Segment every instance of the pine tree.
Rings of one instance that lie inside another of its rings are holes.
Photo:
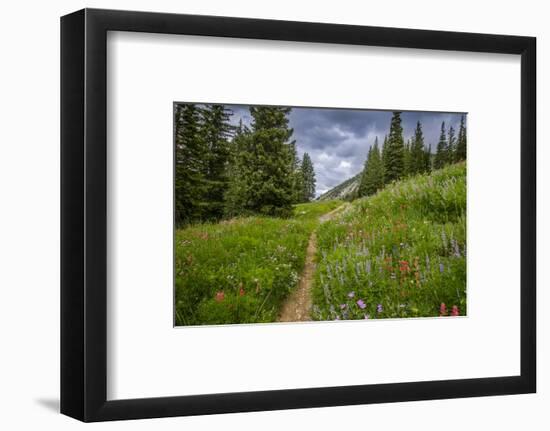
[[[308,202],[312,200],[315,196],[315,186],[316,182],[314,168],[312,163],[310,157],[306,151],[303,156],[301,166],[302,179],[303,189],[303,201]]]
[[[373,160],[374,162],[371,168],[373,172],[373,184],[376,192],[384,187],[384,169],[381,154],[378,143],[378,138],[376,137],[374,146],[373,151]]]
[[[404,158],[404,163],[403,176],[407,176],[412,174],[412,167],[411,146],[411,141],[407,140],[404,146],[404,150],[403,154],[404,154],[403,160]]]
[[[384,174],[384,184],[388,183],[385,173],[385,167],[387,163],[387,145],[388,139],[387,135],[385,135],[382,147],[381,154],[382,165]]]
[[[386,159],[384,165],[385,182],[387,183],[401,178],[404,173],[404,153],[403,130],[401,124],[401,112],[394,112],[391,120],[390,131],[386,147]]]
[[[369,148],[365,165],[361,178],[360,185],[358,191],[358,196],[369,196],[374,194],[384,186],[382,159],[378,144],[378,138],[376,138],[373,146]]]
[[[459,161],[466,160],[467,153],[466,132],[466,128],[464,122],[464,115],[461,118],[456,147],[456,156],[455,161]]]
[[[454,128],[450,125],[448,133],[447,148],[447,163],[452,163],[455,161],[456,157],[456,141],[455,132]]]
[[[193,104],[180,104],[175,107],[175,217],[176,225],[180,226],[202,218],[203,214],[202,204],[205,198],[206,190],[204,178],[204,171],[205,143],[200,134],[200,112],[197,106]]]
[[[289,143],[290,152],[293,160],[291,163],[292,165],[292,180],[293,184],[292,201],[294,204],[303,202],[304,196],[304,182],[302,170],[302,162],[297,154],[297,150],[295,140]]]
[[[224,196],[224,215],[228,217],[236,216],[245,213],[247,190],[246,173],[247,175],[247,159],[250,149],[250,130],[242,124],[242,118],[235,131],[235,134],[230,144],[230,155],[228,169],[228,186]]]
[[[434,161],[434,169],[439,169],[445,166],[447,162],[448,149],[447,144],[445,128],[445,122],[443,122],[441,126],[441,131],[439,141],[437,145],[435,158]]]
[[[218,219],[222,217],[224,210],[224,196],[227,190],[228,184],[227,170],[230,153],[230,147],[229,140],[236,128],[231,125],[229,119],[232,114],[232,112],[222,105],[206,105],[201,111],[202,117],[201,134],[205,143],[206,151],[203,157],[205,158],[205,169],[204,176],[206,187],[205,199],[203,203],[203,217],[206,219]]]
[[[432,156],[431,145],[429,145],[427,150],[425,150],[424,155],[424,172],[430,173],[432,169]]]
[[[231,215],[242,213],[258,213],[273,216],[287,216],[291,214],[294,194],[294,186],[293,175],[295,160],[292,147],[289,142],[293,132],[288,126],[288,116],[291,108],[273,107],[251,107],[250,112],[253,118],[252,129],[249,133],[242,134],[238,139],[238,152],[235,163],[239,172],[237,178],[233,177],[227,195],[226,214]]]
[[[370,173],[369,168],[369,162],[371,159],[372,151],[373,147],[371,146],[367,152],[367,156],[365,160],[361,178],[357,192],[357,197],[368,196],[368,186]]]
[[[416,174],[424,172],[427,170],[426,165],[426,156],[424,146],[424,140],[421,123],[418,120],[417,122],[411,147],[411,174]]]

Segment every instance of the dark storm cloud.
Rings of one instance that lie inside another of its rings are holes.
[[[301,158],[306,151],[310,156],[314,165],[317,181],[316,190],[318,195],[337,185],[361,171],[369,148],[377,136],[381,146],[385,135],[389,133],[390,122],[392,115],[390,111],[304,108],[293,108],[289,116],[289,122],[294,131],[298,152]],[[420,112],[405,111],[401,115],[405,139],[412,137],[417,121],[421,121],[426,145],[430,145],[434,153],[439,137],[441,124],[444,120],[447,130],[450,124],[457,131],[462,114],[448,113]],[[239,105],[227,106],[233,111],[232,122],[236,125],[241,118],[246,126],[251,124],[251,117],[247,106]]]

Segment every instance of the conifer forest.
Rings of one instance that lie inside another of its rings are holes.
[[[198,325],[316,321],[361,320],[392,318],[454,318],[467,315],[466,262],[467,249],[466,208],[467,195],[466,180],[467,136],[466,114],[402,111],[384,111],[181,103],[174,103],[174,262],[175,266],[174,315],[175,325]]]

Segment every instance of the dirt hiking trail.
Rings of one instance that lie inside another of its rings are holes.
[[[312,305],[311,296],[311,290],[316,268],[315,258],[317,251],[317,239],[315,230],[310,236],[307,248],[304,268],[297,287],[289,296],[283,304],[277,322],[284,322],[311,321],[311,309]],[[350,207],[348,202],[327,213],[319,217],[319,222],[324,223],[330,220],[335,216]]]

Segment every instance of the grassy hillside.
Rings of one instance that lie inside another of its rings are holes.
[[[460,163],[426,175],[422,175],[390,185],[376,195],[353,202],[351,209],[318,229],[318,264],[313,295],[313,319],[320,320],[431,316],[466,314],[466,164]]]
[[[340,201],[325,201],[294,206],[294,217],[287,219],[260,217],[237,218],[219,223],[205,223],[178,230],[175,235],[175,303],[176,325],[184,325],[265,322],[275,321],[281,303],[297,283],[304,264],[308,240],[311,233],[318,225],[320,216],[339,206]]]

